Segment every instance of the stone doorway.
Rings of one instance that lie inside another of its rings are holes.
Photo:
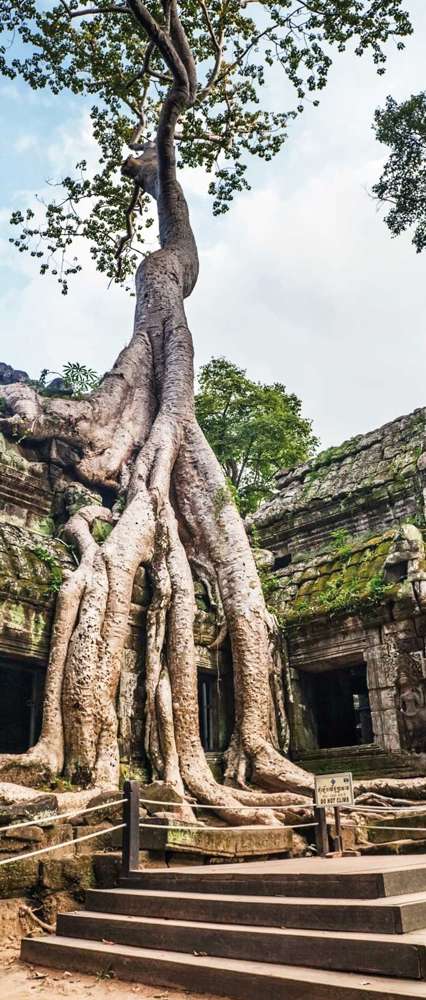
[[[371,744],[373,740],[373,733],[365,663],[354,666],[321,672],[309,675],[311,703],[316,722],[318,745],[320,749]]]
[[[44,671],[40,666],[23,664],[19,661],[1,660],[0,665],[0,753],[19,753],[24,752],[37,741],[41,729],[44,682]]]

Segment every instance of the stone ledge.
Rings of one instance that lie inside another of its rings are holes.
[[[172,829],[158,829],[154,823],[151,829],[144,828],[141,832],[141,848],[149,850],[169,850],[187,852],[220,857],[256,857],[288,853],[292,848],[293,835],[291,830],[280,827],[266,829],[259,826],[234,829],[219,827],[215,829]]]

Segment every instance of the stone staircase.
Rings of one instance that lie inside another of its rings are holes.
[[[25,939],[22,944],[23,960],[63,969],[114,975],[118,978],[245,1000],[350,1000],[391,1000],[426,996],[426,855],[410,858],[302,859],[140,871],[121,881],[120,888],[87,891],[86,910],[59,915],[56,936]]]

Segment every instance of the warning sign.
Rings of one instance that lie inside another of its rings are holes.
[[[319,775],[315,776],[315,799],[316,805],[328,808],[339,806],[353,805],[353,793],[352,774],[349,772],[329,775]]]

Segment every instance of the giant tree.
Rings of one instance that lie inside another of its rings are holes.
[[[289,803],[293,794],[310,793],[312,778],[288,759],[272,734],[271,717],[278,711],[283,732],[285,724],[273,632],[247,537],[219,464],[194,417],[192,340],[183,306],[199,275],[197,250],[184,194],[176,176],[179,165],[201,165],[210,170],[214,212],[221,212],[246,184],[247,154],[268,160],[281,148],[291,122],[326,84],[333,47],[340,51],[353,44],[358,55],[370,51],[380,73],[385,59],[383,43],[400,40],[412,29],[399,0],[185,0],[41,0],[1,1],[2,27],[6,35],[0,54],[3,74],[22,77],[33,89],[48,87],[56,95],[65,90],[90,102],[93,131],[99,146],[99,169],[92,177],[83,162],[75,175],[64,178],[62,197],[46,206],[45,219],[19,209],[13,220],[21,229],[15,241],[41,260],[41,271],[55,270],[65,292],[68,276],[79,269],[78,241],[88,239],[96,265],[114,280],[127,282],[137,261],[134,333],[97,389],[82,399],[42,397],[30,384],[3,388],[6,408],[1,429],[38,448],[51,464],[67,518],[63,535],[79,555],[79,565],[59,591],[47,675],[41,740],[24,756],[1,759],[2,776],[29,782],[64,769],[68,778],[87,786],[115,786],[118,779],[116,692],[134,578],[141,563],[146,569],[152,593],[147,622],[145,741],[154,774],[203,802],[221,804],[229,821],[244,820],[239,803]],[[231,641],[235,695],[235,725],[228,756],[226,785],[217,785],[207,765],[199,739],[193,628],[194,572],[205,583]],[[156,203],[160,247],[150,253],[140,252],[149,199]],[[265,81],[283,70],[280,106],[270,109]],[[101,520],[112,528],[100,545],[91,530]],[[255,820],[271,822],[270,812],[259,808]],[[269,797],[247,791],[248,784],[269,793]],[[117,173],[125,144],[131,151]]]

